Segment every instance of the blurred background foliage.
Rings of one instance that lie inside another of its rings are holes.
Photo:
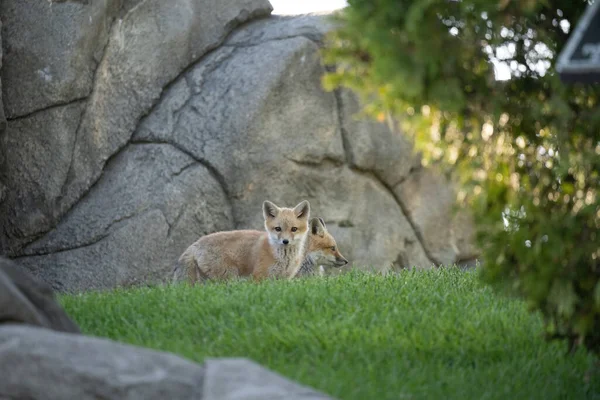
[[[596,354],[600,352],[600,206],[597,191],[600,181],[600,85],[563,84],[554,69],[557,57],[589,2],[581,0],[348,0],[349,6],[333,16],[338,28],[328,36],[323,56],[330,69],[323,79],[326,90],[349,87],[363,97],[365,115],[384,121],[391,115],[400,122],[403,132],[413,138],[417,149],[423,154],[423,163],[443,170],[457,185],[457,206],[468,208],[474,216],[477,228],[477,243],[483,259],[482,279],[496,287],[522,296],[533,310],[540,310],[545,317],[548,338],[567,339],[571,349],[582,344]]]

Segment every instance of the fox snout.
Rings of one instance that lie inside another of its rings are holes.
[[[278,245],[286,246],[296,244],[300,238],[297,236],[286,235],[279,233],[281,234],[270,234],[271,240]]]
[[[336,257],[336,266],[339,267],[343,266],[348,264],[348,260],[343,257]]]
[[[276,235],[275,234],[273,238],[275,242],[276,243],[285,246],[289,245],[293,245],[297,243],[300,239],[299,235],[293,236],[295,235],[288,235],[280,233],[280,234]]]

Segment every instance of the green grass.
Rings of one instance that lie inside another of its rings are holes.
[[[582,350],[573,356],[565,356],[565,344],[543,342],[541,318],[527,312],[523,303],[498,296],[480,284],[475,273],[446,269],[432,272],[408,272],[386,277],[354,273],[327,279],[312,278],[287,282],[233,282],[192,287],[186,285],[134,289],[60,297],[61,302],[86,333],[107,337],[124,342],[172,352],[200,362],[206,357],[241,356],[250,358],[293,379],[341,399],[589,399],[600,398],[600,380],[597,374],[585,377],[593,361]]]

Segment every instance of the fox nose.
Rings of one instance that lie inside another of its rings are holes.
[[[285,245],[287,245],[289,242],[289,240],[285,239],[281,242]]]

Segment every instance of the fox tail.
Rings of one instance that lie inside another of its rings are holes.
[[[173,280],[179,282],[183,281],[187,278],[188,282],[192,285],[196,284],[198,282],[206,280],[208,277],[205,273],[201,271],[196,261],[195,255],[193,251],[185,251],[181,256],[178,261],[178,266],[175,267]]]

